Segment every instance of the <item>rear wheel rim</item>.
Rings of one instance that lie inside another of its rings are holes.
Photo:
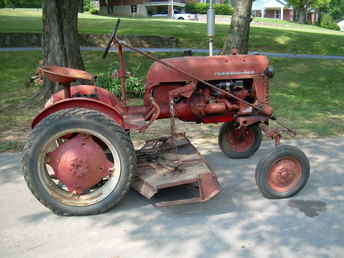
[[[240,127],[242,128],[238,128],[230,129],[227,134],[227,140],[232,150],[236,152],[245,152],[249,150],[253,145],[254,144],[256,139],[256,135],[253,129],[249,127]]]
[[[60,132],[49,138],[49,139],[43,146],[38,159],[38,176],[43,187],[49,194],[55,200],[66,205],[83,207],[95,204],[103,200],[111,194],[117,186],[119,182],[121,174],[121,164],[118,151],[114,145],[105,137],[94,130],[77,128],[79,129],[68,129]],[[58,146],[58,142],[66,138],[63,136],[74,134],[82,134],[80,133],[90,135],[96,139],[101,141],[107,148],[111,154],[114,166],[113,166],[111,175],[104,179],[104,183],[92,187],[88,192],[77,195],[67,191],[61,182],[52,177],[53,171],[52,167],[48,165],[48,153]]]
[[[299,183],[302,177],[302,169],[300,161],[292,157],[284,157],[274,162],[270,168],[268,172],[267,183],[272,190],[279,193],[288,192],[295,188]]]

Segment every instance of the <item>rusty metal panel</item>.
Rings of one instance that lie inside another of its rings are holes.
[[[229,56],[217,56],[207,57],[203,56],[181,57],[162,59],[162,61],[168,64],[181,69],[185,72],[193,76],[188,76],[179,72],[170,69],[161,63],[157,62],[153,63],[147,74],[147,81],[150,83],[175,82],[189,81],[192,80],[194,76],[198,78],[204,80],[221,80],[230,78],[232,79],[251,78],[254,76],[262,74],[269,64],[269,60],[266,56],[252,55],[233,55]]]
[[[184,135],[179,134],[175,137],[165,137],[147,142],[141,150],[137,151],[138,163],[136,176],[132,185],[133,188],[147,198],[152,198],[159,190],[186,184],[197,184],[199,188],[199,197],[183,200],[170,201],[156,204],[158,207],[189,203],[206,201],[215,196],[220,191],[218,182],[216,177],[198,151]]]

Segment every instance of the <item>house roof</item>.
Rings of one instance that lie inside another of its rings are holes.
[[[280,0],[257,0],[253,2],[252,10],[260,10],[266,8],[277,8],[288,7],[288,5],[286,1]]]

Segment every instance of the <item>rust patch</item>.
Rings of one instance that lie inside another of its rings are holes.
[[[172,137],[165,137],[148,141],[141,149],[136,152],[138,160],[136,176],[132,184],[133,188],[148,199],[152,198],[159,190],[184,185],[194,184],[198,185],[199,192],[197,197],[186,199],[167,201],[156,203],[156,206],[161,207],[207,201],[217,195],[220,191],[220,187],[215,174],[211,170],[205,161],[197,150],[183,134],[177,134]]]

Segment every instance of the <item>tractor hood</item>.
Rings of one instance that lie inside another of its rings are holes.
[[[217,56],[207,57],[209,56],[182,57],[163,59],[161,60],[165,62],[197,77],[203,80],[219,80],[241,78],[249,78],[256,75],[262,75],[269,64],[269,61],[266,56],[252,55],[232,55],[230,56]],[[154,62],[149,69],[147,76],[147,83],[154,84],[173,82],[190,81],[191,78],[179,72],[171,70],[171,69],[158,62]]]

